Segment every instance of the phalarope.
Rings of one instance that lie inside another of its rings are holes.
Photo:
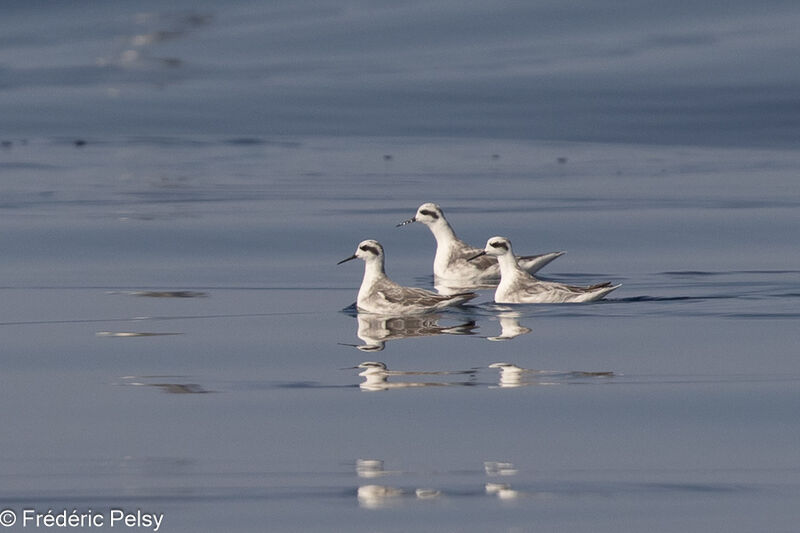
[[[521,268],[513,253],[510,240],[497,236],[489,239],[484,250],[469,259],[470,260],[487,255],[497,257],[500,266],[501,280],[495,292],[494,300],[498,303],[554,303],[585,302],[597,300],[603,297],[620,286],[607,282],[586,287],[573,286],[559,283],[540,281]]]
[[[398,224],[397,228],[415,222],[419,222],[427,226],[434,235],[437,245],[433,268],[435,277],[444,280],[455,281],[471,284],[493,280],[497,280],[500,276],[500,271],[497,260],[493,257],[487,256],[475,261],[467,261],[482,249],[471,246],[457,238],[440,207],[433,203],[424,203],[418,209],[415,216]],[[520,267],[532,273],[537,271],[566,252],[560,251],[530,256],[522,256],[518,258]]]
[[[357,302],[358,309],[366,312],[387,315],[399,315],[427,313],[451,306],[459,305],[476,297],[477,293],[467,292],[445,296],[420,288],[403,287],[388,278],[384,269],[384,249],[376,240],[365,240],[358,245],[355,254],[336,264],[340,264],[358,258],[365,261],[365,273],[358,293]]]

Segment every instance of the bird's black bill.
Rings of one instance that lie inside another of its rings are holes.
[[[346,262],[357,258],[357,256],[355,254],[351,256],[338,262],[337,265],[339,265]]]
[[[397,227],[401,227],[414,222],[416,221],[415,217],[413,217],[400,223],[395,226]]]
[[[486,254],[485,250],[467,259],[467,261],[471,261]]]

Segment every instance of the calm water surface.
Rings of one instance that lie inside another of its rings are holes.
[[[800,251],[798,27],[800,4],[782,1],[707,3],[599,2],[342,2],[99,2],[48,3],[6,0],[0,18],[0,403],[0,525],[27,509],[109,514],[111,509],[165,514],[160,531],[352,531],[791,532],[800,521]],[[519,253],[568,252],[541,272],[546,278],[578,284],[623,283],[606,301],[591,304],[496,306],[488,289],[468,306],[421,319],[380,320],[351,311],[364,266],[356,261],[337,266],[364,238],[378,239],[386,249],[388,274],[402,284],[432,288],[433,237],[420,225],[395,228],[427,201],[440,203],[461,239],[480,246],[492,235],[508,236]],[[396,374],[365,384],[354,367],[365,361],[382,362]],[[527,370],[515,373],[488,367],[499,361]]]
[[[80,148],[67,139],[34,138],[1,151],[3,253],[0,317],[3,345],[0,502],[10,509],[141,509],[165,514],[163,530],[405,530],[734,531],[792,531],[799,517],[795,503],[800,495],[798,320],[800,285],[796,180],[800,157],[792,151],[702,149],[474,140],[171,137],[93,139]],[[568,251],[541,275],[580,284],[608,280],[624,284],[605,301],[592,304],[496,306],[487,290],[472,305],[424,319],[387,322],[350,312],[363,271],[360,262],[336,266],[363,238],[376,238],[386,246],[388,274],[403,284],[432,287],[433,238],[423,226],[394,227],[425,201],[438,201],[461,237],[477,245],[493,234],[508,235],[520,252]],[[354,365],[380,360],[393,370],[443,373],[390,376],[384,387],[362,389]],[[533,370],[510,382],[488,364],[503,361]]]

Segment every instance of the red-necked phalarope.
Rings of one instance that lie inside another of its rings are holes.
[[[468,292],[445,296],[420,288],[403,287],[389,279],[385,273],[384,266],[384,249],[376,240],[365,240],[359,244],[355,254],[336,264],[340,264],[358,258],[365,261],[365,273],[358,293],[357,302],[358,309],[366,312],[387,315],[399,315],[427,313],[451,306],[459,305],[476,297],[476,293]]]
[[[607,282],[586,287],[573,286],[559,283],[540,281],[521,268],[513,254],[511,243],[507,238],[495,236],[489,239],[484,250],[468,260],[487,255],[497,257],[500,265],[501,279],[495,293],[494,300],[498,303],[558,303],[587,302],[597,300],[603,297],[620,286]]]
[[[475,261],[467,260],[479,253],[482,249],[473,247],[458,239],[439,206],[432,203],[424,203],[418,209],[415,216],[397,225],[399,227],[415,222],[420,222],[428,227],[436,239],[437,247],[434,262],[434,277],[444,280],[460,282],[467,284],[472,284],[499,279],[500,271],[497,260],[493,257],[487,256]],[[560,251],[530,256],[522,256],[518,258],[520,267],[532,273],[537,271],[566,252]]]

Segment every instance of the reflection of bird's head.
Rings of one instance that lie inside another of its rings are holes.
[[[381,341],[373,341],[366,344],[360,345],[354,345],[358,350],[366,352],[378,352],[384,350],[385,346],[385,342]]]
[[[523,382],[523,376],[525,375],[526,369],[525,369],[513,364],[505,362],[491,363],[488,368],[496,368],[500,369],[499,384],[502,387],[514,387],[521,386]]]
[[[366,376],[380,374],[385,374],[387,370],[386,364],[382,362],[377,362],[367,361],[359,364],[357,368],[364,369],[359,375],[362,376]]]
[[[508,373],[516,373],[524,371],[524,369],[516,365],[510,363],[504,362],[499,362],[495,363],[489,364],[489,368],[499,368],[502,373],[510,372]]]

